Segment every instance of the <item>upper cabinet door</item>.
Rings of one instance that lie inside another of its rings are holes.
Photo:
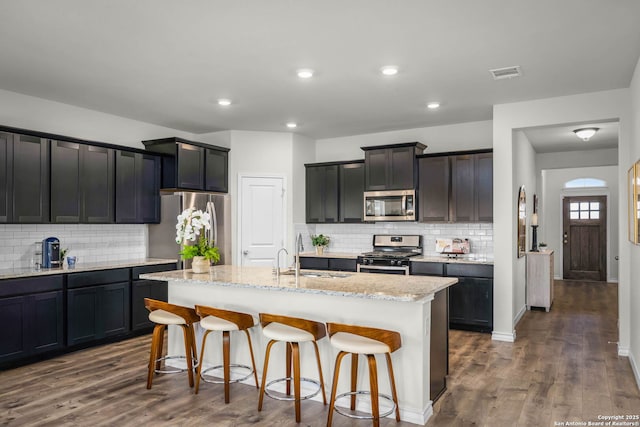
[[[205,163],[204,148],[188,144],[178,143],[177,151],[178,157],[178,188],[200,190],[204,190],[204,167]]]
[[[388,169],[387,190],[400,190],[413,189],[415,185],[414,177],[415,175],[415,164],[416,160],[415,147],[400,147],[388,149]]]
[[[364,163],[360,163],[340,164],[339,176],[340,188],[340,200],[339,207],[340,211],[339,222],[354,223],[363,221],[364,180],[365,176],[364,171]]]
[[[116,150],[116,187],[115,191],[116,209],[116,223],[158,223],[160,219],[160,157],[153,155]]]
[[[366,191],[387,190],[389,170],[388,158],[389,158],[387,149],[377,149],[365,151],[365,171],[366,175],[365,180]]]
[[[228,192],[228,152],[211,149],[205,149],[205,165],[206,169],[205,182],[205,190],[219,192]]]
[[[119,150],[116,150],[116,160],[115,164],[116,170],[115,205],[116,212],[115,217],[116,223],[136,223],[139,209],[137,205],[136,192],[136,159],[137,153]]]
[[[53,223],[80,223],[80,207],[81,203],[80,184],[80,144],[63,141],[51,141],[51,219]]]
[[[7,133],[0,133],[0,223],[8,223],[12,222],[12,200],[13,160],[13,141],[14,135]]]
[[[476,220],[479,222],[493,222],[493,153],[481,153],[475,155],[475,186],[476,208]]]
[[[419,213],[421,222],[448,222],[450,217],[449,208],[450,173],[449,156],[419,158],[419,200],[420,206]]]
[[[49,223],[49,204],[50,200],[49,183],[49,140],[33,136],[23,135],[15,135],[13,151],[13,204],[12,223]]]
[[[139,170],[138,177],[138,183],[136,187],[139,210],[139,214],[138,219],[140,223],[160,223],[160,159],[158,156],[143,154],[136,154],[137,158],[136,169]]]
[[[306,223],[333,223],[338,222],[338,165],[328,165],[312,166],[306,165]]]
[[[82,145],[81,150],[81,215],[80,222],[85,223],[114,223],[115,204],[114,177],[115,172],[114,149],[87,145]]]
[[[457,156],[451,156],[451,171],[452,175],[451,200],[451,220],[454,222],[469,222],[476,221],[475,206],[475,188],[474,155],[459,155]]]

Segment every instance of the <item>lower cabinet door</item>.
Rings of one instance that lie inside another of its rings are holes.
[[[149,298],[164,301],[168,301],[168,287],[166,282],[162,282],[149,280],[134,280],[132,284],[132,295],[131,306],[132,318],[131,329],[135,331],[148,328],[153,327],[153,322],[149,321],[148,316],[149,313],[144,305],[144,299]]]
[[[5,298],[0,299],[0,322],[3,326],[0,330],[0,362],[4,362],[22,358],[28,356],[29,352],[28,340],[28,314],[28,297],[24,296]]]
[[[63,329],[63,291],[54,291],[30,296],[31,316],[31,324],[29,336],[32,341],[30,346],[36,354],[61,348],[64,346]]]
[[[100,316],[100,328],[99,332],[101,336],[112,336],[127,333],[130,329],[129,315],[130,309],[129,282],[122,282],[101,286],[100,304],[99,308]]]
[[[493,324],[493,279],[481,278],[473,278],[472,293],[472,318],[470,319],[473,324],[481,327],[491,332]]]
[[[92,287],[73,289],[69,289],[67,295],[67,344],[70,346],[95,340],[100,338],[99,323],[99,302],[100,286],[94,286]]]
[[[449,288],[449,294],[450,300],[449,304],[450,322],[451,329],[467,329],[486,332],[491,332],[493,327],[493,279],[483,278],[459,277],[459,282]]]
[[[472,316],[470,312],[473,309],[472,304],[472,293],[469,279],[460,277],[458,283],[449,287],[449,317],[452,329],[457,324],[467,324]]]

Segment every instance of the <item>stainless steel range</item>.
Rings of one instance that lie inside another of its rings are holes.
[[[422,254],[422,236],[418,235],[374,235],[373,240],[373,251],[364,253],[357,258],[357,271],[368,273],[402,274],[409,275],[409,261],[410,257]]]

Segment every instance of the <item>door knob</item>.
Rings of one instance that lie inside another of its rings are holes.
[[[564,240],[563,243],[566,244],[568,243],[568,240]]]
[[[243,255],[248,255],[249,251],[248,250],[244,250],[243,253]]]

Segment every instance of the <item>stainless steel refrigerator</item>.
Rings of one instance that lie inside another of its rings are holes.
[[[176,230],[177,216],[184,210],[191,207],[210,213],[212,220],[212,234],[215,244],[219,248],[221,257],[218,264],[231,264],[231,212],[229,194],[200,192],[161,192],[161,223],[149,225],[148,234],[148,256],[154,258],[178,259],[180,268],[190,269],[191,265],[191,260],[182,261],[180,255],[181,245],[176,243]]]

